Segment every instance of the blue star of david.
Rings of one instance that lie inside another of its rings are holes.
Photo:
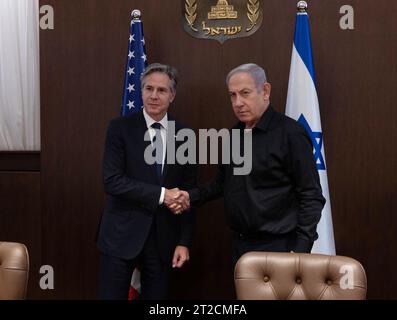
[[[323,141],[323,137],[322,132],[313,132],[303,114],[301,114],[300,118],[299,116],[298,122],[302,124],[305,128],[311,139],[313,145],[315,161],[316,161],[317,170],[326,170],[324,158],[321,152]]]

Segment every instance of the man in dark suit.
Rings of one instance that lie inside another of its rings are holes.
[[[104,188],[108,196],[98,234],[97,245],[101,253],[99,295],[99,299],[127,299],[133,269],[139,265],[141,274],[142,299],[167,299],[170,272],[173,267],[181,268],[189,259],[189,248],[192,240],[193,212],[189,210],[183,215],[174,215],[167,206],[177,201],[179,191],[177,187],[188,189],[194,187],[196,182],[195,167],[191,165],[167,164],[166,159],[167,140],[176,138],[167,134],[171,119],[167,112],[170,104],[175,98],[177,80],[175,68],[160,64],[153,64],[148,66],[142,76],[142,96],[144,107],[142,111],[112,120],[108,128],[104,154],[103,167]],[[157,161],[153,164],[149,164],[144,154],[150,147]],[[174,209],[177,213],[188,207],[176,204]],[[176,132],[183,127],[175,123]]]
[[[244,64],[232,70],[226,80],[233,110],[239,121],[233,129],[239,129],[241,141],[245,135],[252,135],[252,169],[249,174],[241,175],[235,174],[235,169],[240,166],[233,164],[224,164],[219,167],[219,173],[209,185],[183,192],[183,198],[195,205],[200,205],[223,196],[228,224],[234,232],[233,247],[233,263],[235,264],[242,254],[251,251],[310,252],[314,241],[317,239],[316,227],[320,219],[322,209],[325,203],[314,158],[311,140],[303,126],[294,120],[274,110],[270,104],[271,85],[267,82],[264,70],[255,64]]]

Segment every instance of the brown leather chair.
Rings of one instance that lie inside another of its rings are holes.
[[[29,268],[29,258],[27,249],[25,245],[18,243],[4,242],[0,242],[0,300],[20,300],[26,298]]]
[[[317,254],[284,253],[264,252],[250,252],[243,255],[236,264],[234,276],[237,299],[242,300],[274,300],[278,299],[285,300],[362,300],[366,298],[367,284],[365,270],[359,262],[351,258],[342,256],[333,256]]]

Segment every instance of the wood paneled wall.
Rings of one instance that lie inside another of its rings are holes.
[[[19,242],[26,245],[28,249],[30,261],[28,289],[28,293],[27,298],[36,298],[40,297],[42,293],[39,284],[39,280],[40,276],[39,271],[42,264],[42,234],[40,204],[40,172],[4,171],[0,171],[0,241],[11,242]],[[0,158],[6,158],[6,155],[0,153]]]
[[[181,26],[181,1],[133,0],[81,0],[77,1],[41,0],[41,4],[51,4],[55,11],[55,30],[40,32],[42,125],[41,177],[22,175],[16,178],[1,174],[1,191],[8,183],[35,184],[40,180],[41,192],[30,194],[27,199],[41,200],[41,226],[32,222],[27,230],[36,236],[43,249],[35,251],[33,258],[41,257],[42,264],[51,264],[55,270],[55,291],[32,291],[39,298],[95,298],[97,282],[98,256],[94,240],[104,201],[101,173],[101,163],[105,131],[108,121],[119,114],[131,10],[138,7],[142,12],[149,61],[174,65],[180,72],[180,85],[172,112],[176,117],[195,129],[230,127],[235,121],[224,84],[225,74],[240,63],[255,62],[265,67],[273,87],[272,101],[276,109],[283,112],[285,107],[295,16],[295,0],[261,0],[264,10],[262,27],[252,37],[228,41],[222,45],[215,41],[198,40],[189,36]],[[326,153],[337,253],[353,257],[362,262],[368,274],[368,298],[397,298],[397,280],[392,275],[397,262],[396,239],[397,228],[396,207],[397,201],[396,142],[396,89],[397,27],[395,23],[397,3],[384,0],[375,2],[367,0],[334,0],[330,1],[309,1],[313,49]],[[195,242],[189,267],[175,273],[173,297],[183,299],[228,299],[234,297],[230,256],[230,231],[225,225],[222,200],[207,205],[198,212]],[[344,4],[352,5],[355,11],[355,30],[341,30],[339,26],[340,8]],[[203,166],[200,171],[200,181],[208,181],[216,168]],[[20,203],[21,219],[30,217],[31,205]],[[18,226],[6,219],[11,231],[18,235]]]

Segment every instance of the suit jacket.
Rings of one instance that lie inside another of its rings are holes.
[[[131,259],[137,256],[142,249],[151,227],[154,222],[161,259],[165,262],[171,261],[176,245],[191,246],[194,214],[191,210],[181,215],[175,215],[164,205],[158,205],[162,186],[169,189],[177,187],[185,190],[196,185],[196,165],[164,164],[162,179],[160,182],[156,172],[155,165],[148,165],[144,159],[144,151],[151,141],[144,141],[144,137],[147,127],[142,111],[125,117],[117,118],[111,121],[108,128],[103,159],[103,176],[105,191],[108,196],[98,233],[97,246],[102,253],[125,259]],[[182,128],[181,124],[175,123],[176,132]],[[176,149],[182,142],[176,142]]]

